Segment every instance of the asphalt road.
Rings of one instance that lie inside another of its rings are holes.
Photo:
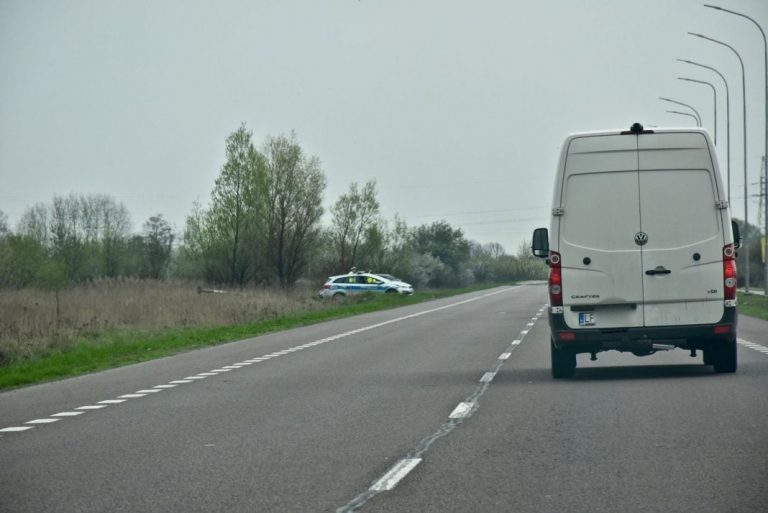
[[[474,512],[768,512],[768,322],[740,318],[739,371],[732,375],[719,375],[680,349],[643,358],[603,352],[595,363],[581,354],[575,379],[554,381],[550,376],[544,286],[502,288],[278,333],[123,368],[0,394],[0,512],[265,512],[269,511]]]

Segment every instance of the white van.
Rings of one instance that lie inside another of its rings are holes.
[[[552,377],[559,378],[573,377],[577,353],[591,353],[593,361],[598,352],[609,350],[627,351],[639,356],[676,348],[688,349],[693,357],[702,349],[704,365],[713,365],[716,372],[736,372],[736,251],[739,242],[738,226],[732,223],[712,141],[705,129],[645,129],[637,122],[627,131],[609,131],[572,134],[564,141],[555,183],[550,231],[542,227],[533,232],[533,255],[547,258],[550,269],[549,281]]]

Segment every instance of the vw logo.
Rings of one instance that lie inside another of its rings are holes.
[[[648,236],[645,232],[639,231],[641,232],[636,233],[634,237],[636,244],[641,246],[645,245],[648,241]]]

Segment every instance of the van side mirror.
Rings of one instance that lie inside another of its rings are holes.
[[[742,238],[740,233],[740,229],[738,223],[733,220],[731,221],[734,246],[735,249],[740,249],[742,242]]]
[[[541,258],[547,258],[549,254],[548,228],[538,228],[533,231],[532,248],[532,252],[534,256]]]

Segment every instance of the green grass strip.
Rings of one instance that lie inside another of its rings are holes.
[[[750,294],[748,295],[738,291],[738,312],[742,314],[766,320],[768,320],[768,297],[756,294]]]
[[[175,354],[187,350],[249,338],[264,334],[346,317],[423,302],[428,300],[476,291],[498,286],[488,285],[429,292],[418,292],[410,296],[384,295],[358,297],[341,302],[326,309],[292,314],[280,318],[248,324],[218,327],[186,328],[145,331],[111,330],[78,339],[72,347],[44,354],[0,368],[0,390],[48,381],[150,360]]]

